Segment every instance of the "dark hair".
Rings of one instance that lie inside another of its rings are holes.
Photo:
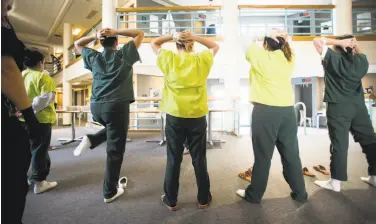
[[[264,45],[266,45],[269,50],[272,51],[281,50],[284,54],[286,58],[289,62],[291,62],[293,53],[288,42],[282,37],[277,37],[279,43],[269,37],[265,37],[264,41]]]
[[[42,53],[36,50],[26,49],[25,48],[25,52],[24,65],[27,67],[32,68],[37,66],[39,62],[43,62],[43,61],[45,57]]]
[[[105,48],[111,48],[113,47],[115,43],[118,39],[117,37],[106,37],[105,39],[100,41],[101,45]]]
[[[347,59],[352,61],[353,57],[353,49],[349,47],[346,48],[346,52],[341,46],[335,46],[335,49],[339,52]],[[345,35],[339,36],[334,39],[340,40],[349,39],[351,39],[355,37],[352,35],[347,34]]]

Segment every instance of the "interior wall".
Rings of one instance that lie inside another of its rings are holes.
[[[151,87],[153,89],[160,90],[161,94],[164,86],[164,82],[163,77],[157,76],[153,76],[147,75],[137,74],[137,97],[141,97],[144,95],[150,97],[150,91]]]
[[[367,74],[362,80],[363,88],[365,88],[370,86],[374,86],[374,90],[376,93],[376,73],[369,73],[371,74]]]

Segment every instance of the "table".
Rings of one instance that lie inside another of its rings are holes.
[[[159,113],[161,118],[161,139],[159,140],[148,140],[145,142],[149,142],[158,143],[159,145],[163,145],[166,141],[164,127],[164,120],[162,112],[158,110],[154,109],[138,109],[136,110],[131,110],[130,113]]]
[[[214,145],[214,141],[216,143],[225,143],[225,141],[217,140],[213,140],[212,137],[212,133],[211,118],[211,114],[217,112],[235,112],[238,110],[231,108],[227,109],[209,109],[208,118],[208,135],[207,142],[212,146]]]
[[[72,111],[56,110],[56,113],[62,113],[60,114],[68,113],[72,114],[71,119],[71,127],[72,125],[71,132],[71,138],[59,138],[58,141],[62,142],[62,145],[66,145],[72,143],[76,141],[81,141],[83,137],[82,136],[77,138],[75,136],[75,114],[83,112],[84,111]]]

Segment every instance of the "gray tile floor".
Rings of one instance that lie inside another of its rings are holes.
[[[376,188],[372,188],[360,181],[360,176],[366,176],[367,164],[359,146],[351,140],[350,144],[348,164],[349,181],[343,184],[343,191],[339,193],[330,192],[320,189],[313,184],[315,178],[305,177],[309,198],[308,202],[304,204],[296,203],[289,198],[290,190],[283,178],[279,154],[275,152],[271,167],[268,187],[263,202],[259,205],[246,203],[234,194],[237,189],[246,187],[248,183],[236,177],[238,173],[252,166],[253,160],[252,146],[250,137],[217,136],[227,141],[208,150],[207,155],[209,172],[211,180],[211,188],[214,198],[212,206],[206,210],[196,210],[195,201],[197,191],[193,169],[189,155],[184,157],[181,167],[179,198],[180,210],[176,212],[171,212],[161,205],[159,200],[162,190],[165,166],[165,146],[161,147],[154,143],[145,143],[146,139],[158,139],[158,135],[152,136],[130,134],[133,142],[127,144],[122,170],[122,175],[126,175],[129,179],[129,186],[124,195],[116,201],[110,204],[104,204],[102,194],[102,187],[105,156],[105,144],[84,154],[80,158],[73,157],[72,151],[78,143],[71,144],[50,152],[52,167],[49,179],[59,181],[58,188],[40,195],[34,195],[31,190],[28,195],[24,218],[24,224],[44,223],[63,224],[139,223],[281,223],[376,223]],[[313,164],[321,164],[328,167],[329,161],[329,140],[326,130],[309,129],[308,135],[299,134],[299,142],[302,162],[304,166],[311,168]],[[58,144],[56,138],[70,136],[70,128],[59,128],[53,130],[53,145]],[[84,134],[92,131],[85,128],[78,128],[78,134]],[[322,175],[318,174],[318,179],[327,179]]]

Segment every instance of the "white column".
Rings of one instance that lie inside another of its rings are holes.
[[[239,34],[238,11],[238,0],[223,0],[223,20],[224,40],[223,45],[220,50],[221,51],[220,55],[225,55],[226,59],[222,75],[224,82],[225,90],[225,96],[228,97],[224,106],[228,108],[233,108],[232,100],[232,96],[239,96],[240,92],[240,72],[238,68],[239,66],[238,64],[240,60],[239,58],[244,56],[239,47]],[[227,131],[232,131],[234,126],[234,116],[230,113],[226,113],[223,117],[223,128]]]
[[[118,0],[102,0],[102,28],[110,28],[117,29],[117,24],[116,9],[118,6]]]
[[[351,34],[353,33],[352,26],[352,0],[333,0],[333,5],[334,3],[335,7],[333,11],[334,29],[334,35],[339,36],[337,35]]]
[[[64,23],[63,28],[64,26],[63,41],[63,55],[64,59],[63,74],[63,107],[65,108],[68,106],[72,106],[72,86],[70,82],[68,82],[67,78],[68,76],[67,71],[64,67],[69,64],[71,52],[67,49],[72,45],[73,41],[72,30],[72,25],[68,23]],[[71,115],[69,114],[63,114],[63,125],[67,125],[71,124]]]

